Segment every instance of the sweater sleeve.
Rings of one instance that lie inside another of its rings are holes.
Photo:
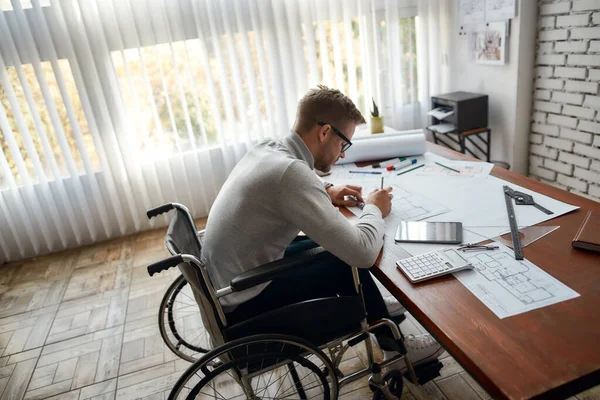
[[[373,266],[383,244],[383,239],[385,224],[380,209],[373,205],[366,205],[361,216],[355,225],[340,213],[338,209],[332,205],[331,200],[320,181],[305,163],[294,161],[287,168],[281,178],[279,195],[281,212],[284,218],[290,223],[296,226],[318,244],[351,266],[362,268],[369,268]]]

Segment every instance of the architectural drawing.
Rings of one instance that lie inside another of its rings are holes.
[[[449,209],[433,200],[418,193],[411,192],[394,184],[391,185],[393,198],[392,201],[392,210],[390,215],[385,218],[387,225],[395,223],[394,228],[394,233],[397,226],[400,221],[417,221],[425,219],[435,215],[438,215],[449,211]],[[380,187],[371,186],[363,186],[363,198]],[[361,211],[359,208],[353,207],[349,209],[356,215],[360,215]],[[387,187],[391,186],[383,184]]]
[[[499,246],[499,250],[491,251],[465,252],[463,256],[473,265],[474,269],[455,273],[456,278],[501,319],[577,297],[580,295],[528,260],[515,260],[512,250],[498,242],[493,243]]]
[[[495,281],[503,287],[517,299],[524,304],[527,305],[537,301],[549,299],[554,297],[559,288],[554,282],[541,279],[524,263],[514,259],[514,256],[504,252],[498,253],[481,253],[467,258],[474,266],[481,275],[490,281]]]

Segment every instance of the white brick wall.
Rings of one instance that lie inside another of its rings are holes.
[[[535,90],[530,138],[529,175],[540,180],[596,200],[600,200],[600,0],[537,0],[539,6]]]

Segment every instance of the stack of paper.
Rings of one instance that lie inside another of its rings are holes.
[[[438,107],[428,112],[427,114],[432,116],[437,119],[442,120],[445,118],[454,114],[454,110],[450,107]]]
[[[454,125],[450,123],[440,123],[442,124],[433,125],[429,126],[428,129],[442,134],[448,133],[453,131],[456,129]]]

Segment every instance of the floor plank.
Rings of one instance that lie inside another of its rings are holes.
[[[440,380],[436,382],[437,385],[441,390],[448,400],[480,400],[480,397],[462,377],[460,374],[456,374],[449,377]]]

